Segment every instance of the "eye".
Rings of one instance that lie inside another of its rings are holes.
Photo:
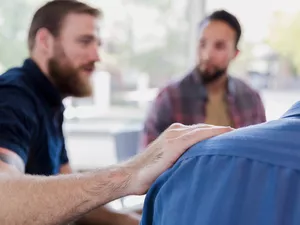
[[[89,39],[82,39],[81,38],[80,43],[85,46],[90,44],[91,42],[91,40]]]
[[[216,49],[221,50],[225,48],[225,43],[223,42],[217,42],[215,45]]]
[[[206,44],[206,43],[203,39],[201,42],[200,40],[200,44],[199,47],[204,48]]]

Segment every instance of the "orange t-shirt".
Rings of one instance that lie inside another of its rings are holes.
[[[220,91],[219,91],[215,93],[209,93],[208,97],[208,101],[206,105],[206,114],[205,123],[214,125],[231,126],[233,125],[233,123],[229,113],[228,105],[226,101],[224,92]]]

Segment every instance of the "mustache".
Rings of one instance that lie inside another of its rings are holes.
[[[93,61],[82,65],[81,65],[79,69],[82,69],[95,70],[95,63],[97,62]]]
[[[209,61],[202,61],[198,64],[201,66],[207,68],[207,67],[211,67],[217,69],[217,67],[213,62]]]

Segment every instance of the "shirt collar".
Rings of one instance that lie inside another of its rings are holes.
[[[299,101],[293,105],[281,118],[296,117],[300,117],[300,101]]]
[[[62,98],[59,91],[58,90],[43,73],[35,62],[31,59],[26,59],[24,62],[23,67],[26,71],[26,76],[30,76],[30,81],[33,83],[34,87],[41,96],[46,99],[51,106],[56,108],[57,107],[63,109]]]
[[[200,91],[203,96],[206,96],[207,94],[206,89],[204,84],[203,86],[203,82],[201,76],[200,76],[198,68],[195,68],[191,73],[192,78],[196,84],[198,84]],[[231,96],[235,96],[236,92],[236,87],[234,81],[231,76],[228,76],[227,91],[227,93]]]

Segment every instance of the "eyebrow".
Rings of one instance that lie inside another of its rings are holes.
[[[227,41],[224,39],[219,39],[215,41],[219,43],[221,42],[224,43]]]
[[[77,40],[78,39],[92,39],[90,40],[95,39],[96,39],[94,35],[86,34],[78,36]]]
[[[79,35],[81,36],[77,37],[77,40],[84,40],[82,39],[90,40],[96,40],[100,46],[102,42],[100,38],[99,38],[94,35],[86,34],[83,35]]]
[[[210,40],[207,38],[200,38],[199,41],[201,42],[205,42]],[[224,39],[216,39],[215,42],[225,42],[228,40]]]

